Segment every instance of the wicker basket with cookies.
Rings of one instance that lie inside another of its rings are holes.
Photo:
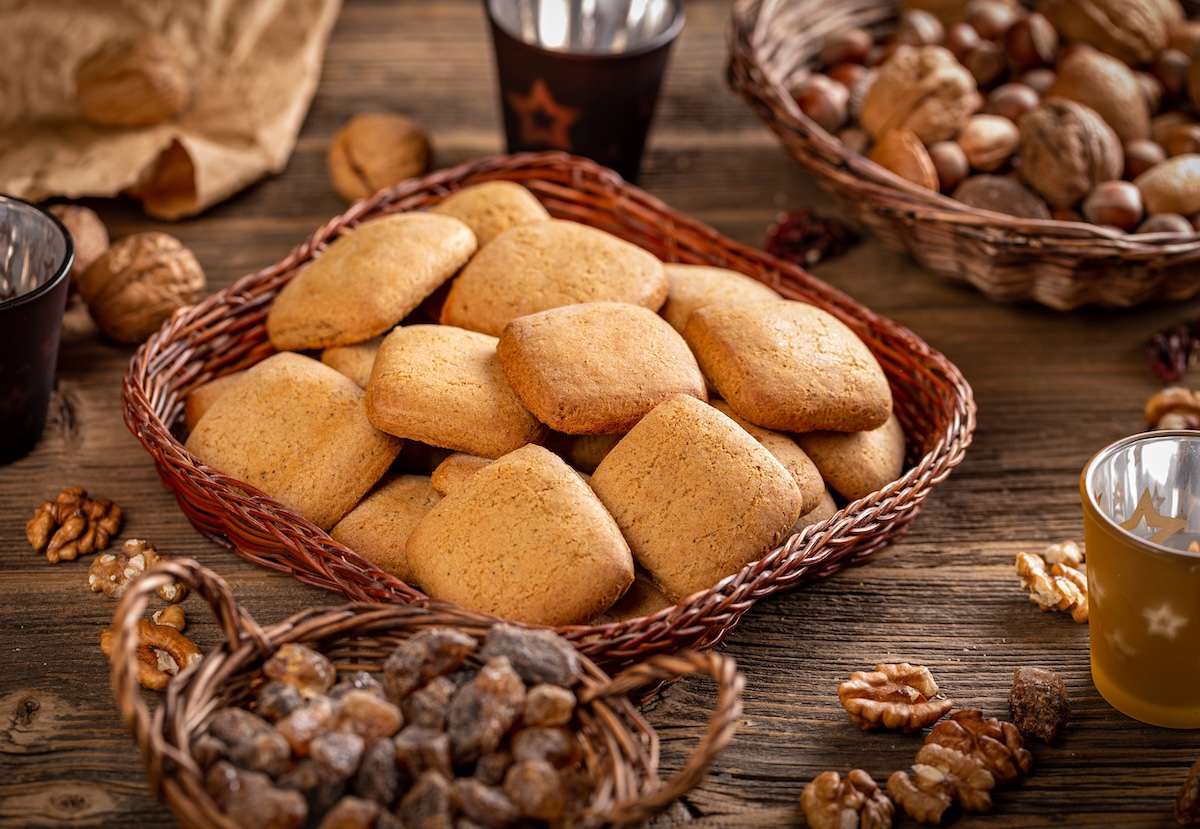
[[[491,158],[414,179],[350,207],[276,265],[240,280],[169,322],[140,349],[125,375],[126,422],[150,452],[184,512],[201,532],[251,560],[358,601],[411,604],[443,602],[497,619],[554,629],[607,670],[657,654],[713,646],[757,599],[864,560],[909,526],[927,494],[961,460],[975,426],[972,391],[954,366],[913,334],[864,308],[795,266],[727,240],[587,160],[548,153]]]

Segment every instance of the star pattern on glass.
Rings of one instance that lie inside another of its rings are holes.
[[[1187,518],[1179,518],[1163,516],[1158,513],[1148,488],[1141,495],[1133,513],[1127,520],[1118,525],[1132,533],[1144,519],[1147,527],[1157,529],[1156,533],[1149,538],[1150,542],[1160,544],[1186,527],[1189,522]]]
[[[579,110],[563,105],[556,101],[544,81],[539,78],[533,84],[528,94],[523,96],[511,91],[505,97],[520,119],[522,144],[533,145],[543,145],[569,151],[573,147],[568,130],[580,117]]]
[[[1171,640],[1176,639],[1181,628],[1188,624],[1188,619],[1175,613],[1167,603],[1155,609],[1143,609],[1143,615],[1148,624],[1148,633],[1152,635],[1159,635]]]
[[[1112,646],[1128,658],[1131,658],[1137,654],[1137,649],[1128,643],[1119,629],[1114,631],[1106,632],[1105,637]]]

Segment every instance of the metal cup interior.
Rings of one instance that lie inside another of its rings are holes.
[[[1086,466],[1083,477],[1084,492],[1102,519],[1140,543],[1157,550],[1200,557],[1200,553],[1188,546],[1200,546],[1200,451],[1200,431],[1164,430],[1143,433],[1120,440],[1102,450]]]
[[[684,16],[681,0],[486,0],[488,12],[494,21],[512,36],[528,44],[551,51],[589,55],[626,54],[650,50],[674,38],[682,27]]]
[[[22,300],[41,289],[46,290],[66,274],[73,258],[73,246],[69,233],[53,215],[19,199],[0,195],[0,308],[5,303]]]

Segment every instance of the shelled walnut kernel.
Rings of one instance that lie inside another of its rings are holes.
[[[108,548],[111,537],[119,531],[121,520],[121,508],[107,498],[89,498],[85,489],[77,486],[64,489],[51,501],[47,501],[40,505],[26,525],[26,537],[35,551],[45,551],[49,562],[56,563],[62,560],[73,560],[80,556]]]
[[[1061,561],[1056,561],[1047,571],[1045,559],[1038,555],[1020,551],[1016,556],[1015,567],[1024,588],[1029,591],[1029,600],[1044,611],[1058,610],[1070,612],[1073,619],[1078,623],[1088,622],[1089,610],[1087,576],[1083,571]]]
[[[855,672],[837,688],[839,699],[853,722],[861,725],[865,731],[883,727],[901,730],[906,733],[920,729],[938,720],[950,710],[952,702],[939,693],[938,687],[927,667],[902,663],[898,664],[879,664],[873,672]]]
[[[827,771],[818,775],[806,785],[801,794],[800,801],[808,825],[814,829],[840,829],[846,826],[855,826],[861,829],[890,829],[895,810],[893,802],[879,787],[867,772],[855,768],[843,778],[835,771]]]

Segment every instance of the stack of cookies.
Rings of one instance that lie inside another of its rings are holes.
[[[545,625],[597,624],[651,614],[707,589],[777,547],[790,534],[835,512],[839,501],[861,498],[901,475],[906,448],[886,376],[872,353],[852,330],[821,308],[788,299],[746,275],[718,267],[663,263],[652,254],[603,230],[551,216],[533,194],[515,182],[495,181],[459,190],[429,210],[376,218],[340,236],[279,291],[265,324],[276,355],[194,391],[186,403],[187,448],[203,462],[263,490],[372,563],[431,596],[510,620]]]

